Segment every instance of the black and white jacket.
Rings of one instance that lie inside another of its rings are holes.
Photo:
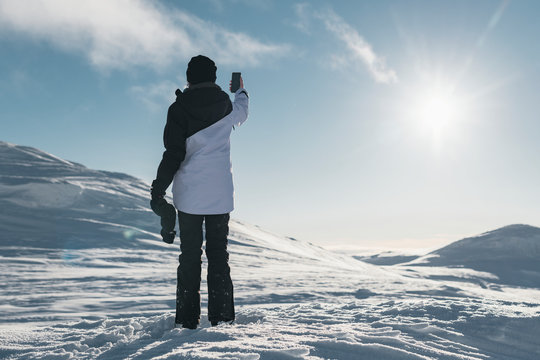
[[[234,102],[231,102],[229,96],[214,83],[202,83],[194,85],[182,92],[177,90],[177,99],[169,108],[164,134],[164,144],[166,149],[159,167],[157,177],[153,184],[155,189],[164,194],[166,189],[172,181],[173,200],[175,207],[182,212],[205,215],[230,213],[234,208],[234,192],[230,154],[230,136],[233,126],[241,125],[248,117],[249,98],[245,89],[239,89],[235,94]]]

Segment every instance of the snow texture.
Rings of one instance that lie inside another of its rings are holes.
[[[174,297],[179,239],[172,246],[162,243],[158,234],[160,220],[148,210],[148,184],[128,175],[88,169],[82,165],[60,159],[35,149],[0,142],[0,359],[449,359],[540,359],[540,290],[538,253],[540,229],[522,225],[511,226],[459,241],[425,256],[409,258],[405,255],[392,259],[387,266],[366,263],[345,254],[334,253],[310,243],[276,235],[255,226],[232,219],[230,238],[231,267],[238,318],[234,324],[211,327],[206,318],[206,272],[202,276],[202,323],[197,330],[174,328]],[[483,261],[499,260],[508,265],[501,268]]]

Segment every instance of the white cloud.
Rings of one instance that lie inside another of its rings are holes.
[[[346,46],[347,52],[344,54],[338,54],[334,53],[330,55],[329,62],[330,67],[337,70],[346,66],[352,66],[356,65],[358,60],[365,66],[376,82],[383,83],[393,83],[399,81],[395,71],[387,66],[384,58],[375,52],[370,44],[359,34],[357,30],[347,23],[332,10],[320,11],[316,11],[307,3],[298,3],[294,7],[297,19],[293,25],[302,32],[309,34],[313,24],[312,20],[316,19],[322,22],[326,30],[332,34]]]
[[[146,66],[159,69],[175,64],[179,61],[184,62],[192,56],[203,53],[211,57],[219,64],[234,64],[240,66],[256,66],[270,57],[278,57],[288,53],[289,45],[264,43],[245,34],[231,31],[183,11],[169,8],[148,0],[111,0],[103,1],[81,0],[46,0],[20,1],[0,0],[0,28],[6,37],[8,31],[18,34],[23,34],[39,41],[46,41],[64,50],[82,54],[88,58],[91,64],[100,69],[124,69],[134,66]]]
[[[385,83],[393,83],[398,81],[396,72],[392,69],[387,67],[384,58],[374,52],[372,47],[352,26],[347,23],[340,17],[332,11],[323,12],[315,14],[322,20],[327,30],[334,34],[340,40],[344,42],[351,56],[356,59],[361,60],[365,65],[376,82]]]

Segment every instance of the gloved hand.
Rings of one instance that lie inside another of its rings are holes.
[[[173,205],[167,203],[164,207],[163,214],[161,217],[161,223],[162,229],[161,231],[162,239],[165,243],[172,244],[174,241],[176,234],[175,228],[176,222],[176,210]]]
[[[164,198],[150,200],[152,201],[150,203],[152,209],[161,219],[161,226],[162,228],[161,233],[163,241],[167,243],[172,244],[174,241],[176,233],[174,229],[176,224],[176,210],[173,205],[169,204]]]
[[[175,229],[176,221],[176,209],[164,199],[163,195],[154,193],[154,188],[152,188],[152,199],[149,204],[156,215],[160,216],[161,220],[161,225],[162,229],[161,232],[162,240],[171,245],[174,241],[176,233]]]

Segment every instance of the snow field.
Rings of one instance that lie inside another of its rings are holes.
[[[0,335],[0,357],[8,359],[360,359],[534,359],[540,356],[540,290],[499,286],[492,289],[467,279],[464,274],[477,275],[473,270],[442,268],[442,272],[464,280],[444,281],[429,279],[438,268],[422,267],[380,267],[328,252],[313,245],[275,236],[252,226],[232,222],[230,251],[237,312],[236,324],[211,327],[206,318],[206,272],[202,276],[202,322],[198,330],[174,329],[174,293],[178,248],[166,245],[161,250],[93,249],[55,251],[26,248],[2,249],[1,283],[10,285],[1,297],[3,317]]]

